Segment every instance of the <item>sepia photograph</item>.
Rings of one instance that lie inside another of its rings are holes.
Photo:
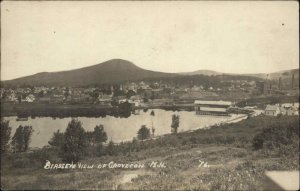
[[[3,0],[1,4],[1,79],[0,83],[1,123],[1,190],[202,190],[209,191],[238,190],[299,190],[299,42],[299,2],[295,1],[11,1]]]

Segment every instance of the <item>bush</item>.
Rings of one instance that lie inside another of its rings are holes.
[[[268,128],[264,129],[258,134],[253,138],[252,145],[255,150],[266,148],[266,149],[271,150],[278,148],[280,148],[287,145],[291,145],[299,141],[299,128],[298,121],[294,120],[290,121],[286,121],[286,123],[279,123],[273,124]]]
[[[32,161],[28,158],[24,157],[17,157],[19,158],[15,158],[12,162],[12,165],[16,168],[27,168],[31,166],[32,165]]]
[[[150,131],[145,125],[141,125],[143,126],[139,129],[137,135],[138,133],[138,139],[140,140],[144,140],[149,138],[150,136]]]
[[[50,141],[48,141],[49,145],[53,146],[54,147],[61,147],[63,145],[64,141],[64,133],[61,133],[60,130],[56,130],[58,131],[56,133],[55,131]]]

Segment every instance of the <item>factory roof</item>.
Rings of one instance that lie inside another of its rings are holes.
[[[217,108],[205,107],[201,107],[200,111],[204,111],[219,112],[226,112],[226,109],[224,108]]]
[[[228,106],[232,105],[232,102],[228,101],[209,101],[199,100],[195,100],[194,104],[198,104],[209,105],[224,105]]]

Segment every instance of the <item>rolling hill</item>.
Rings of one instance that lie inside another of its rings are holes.
[[[217,72],[212,70],[198,70],[196,71],[190,72],[186,72],[180,73],[178,74],[185,75],[205,75],[209,76],[216,75],[220,75],[224,73]]]
[[[290,70],[284,70],[280,71],[267,74],[268,73],[251,74],[245,74],[245,75],[258,77],[260,78],[272,80],[278,80],[278,78],[286,79],[290,79],[292,76],[293,73],[295,78],[299,78],[299,69],[292,69]]]
[[[185,75],[203,75],[212,76],[225,74],[226,75],[234,75],[239,76],[237,75],[244,76],[251,76],[260,78],[264,79],[273,80],[278,80],[279,77],[283,78],[281,79],[291,78],[292,74],[294,74],[295,79],[298,78],[299,78],[299,69],[292,69],[290,70],[284,70],[276,72],[270,73],[250,73],[242,74],[228,73],[224,73],[211,70],[196,70],[198,71],[180,73],[178,74]]]
[[[128,61],[120,59],[114,59],[95,65],[78,69],[66,71],[56,72],[46,72],[38,73],[34,75],[19,78],[11,80],[3,81],[3,84],[8,85],[14,85],[29,84],[33,86],[45,85],[50,86],[82,86],[94,84],[115,83],[127,81],[132,81],[153,78],[170,77],[177,76],[177,74],[158,72],[143,69],[139,67]]]

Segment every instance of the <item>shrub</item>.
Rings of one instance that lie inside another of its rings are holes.
[[[142,125],[140,129],[139,128],[137,135],[138,133],[138,139],[140,140],[144,140],[150,137],[150,130],[144,125]]]
[[[263,129],[262,131],[253,138],[252,145],[255,150],[266,148],[266,149],[271,150],[276,148],[280,148],[284,146],[293,144],[298,141],[299,141],[299,128],[298,121],[294,120],[290,121],[286,121],[286,123],[279,123],[273,124],[268,128]]]
[[[177,133],[179,125],[179,116],[174,114],[173,113],[172,117],[171,132],[175,134]]]
[[[57,132],[54,132],[54,133],[50,141],[48,141],[49,145],[56,147],[61,147],[63,145],[64,141],[64,134],[59,131],[61,130],[57,130]]]

